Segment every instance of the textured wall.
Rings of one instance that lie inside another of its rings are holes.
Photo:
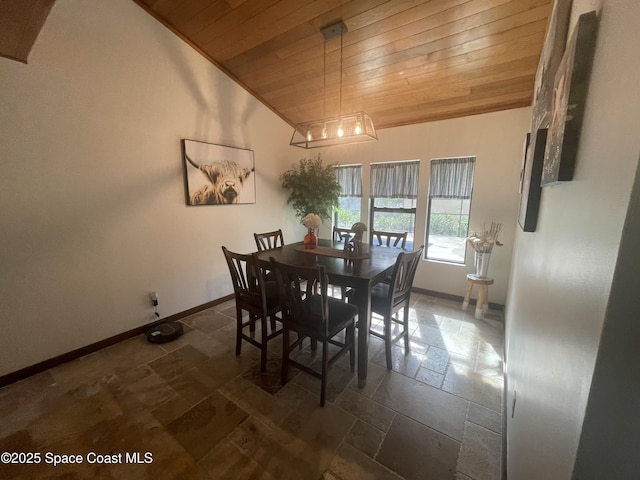
[[[510,480],[567,479],[571,478],[591,387],[593,374],[610,297],[617,259],[640,149],[640,110],[640,68],[637,59],[637,47],[640,43],[640,9],[636,0],[608,0],[601,2],[573,0],[572,29],[580,13],[602,6],[600,25],[574,180],[566,184],[543,188],[538,225],[535,233],[517,232],[506,314],[507,339],[508,472]],[[510,415],[515,390],[517,399],[514,419]]]
[[[277,176],[297,155],[288,144],[291,128],[130,0],[91,1],[60,0],[55,4],[26,65],[0,58],[0,322],[4,332],[0,337],[0,375],[145,324],[154,319],[148,296],[150,291],[159,291],[161,315],[171,315],[232,292],[220,245],[247,251],[255,248],[252,233],[276,228],[285,222],[284,198]],[[256,205],[185,207],[180,138],[187,138],[255,150],[257,201]]]

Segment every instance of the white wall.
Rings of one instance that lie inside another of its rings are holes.
[[[254,249],[253,232],[283,228],[287,242],[303,239],[304,230],[287,204],[278,176],[301,158],[317,154],[288,146],[291,128],[130,0],[99,2],[57,0],[26,65],[0,58],[0,327],[0,376],[145,324],[155,319],[149,300],[150,291],[159,292],[161,316],[171,315],[232,293],[220,245],[246,252]],[[522,143],[531,114],[529,108],[380,131],[376,143],[327,149],[321,153],[327,162],[364,163],[366,196],[370,162],[422,159],[416,238],[424,239],[429,160],[438,157],[477,155],[472,226],[493,220],[505,222],[504,246],[494,252],[490,273],[497,279],[490,292],[491,302],[504,303],[517,214],[519,173]],[[253,149],[256,163],[257,201],[256,205],[185,207],[180,139],[184,138]],[[471,271],[472,254],[468,255],[466,268],[422,261],[414,284],[419,287],[463,296],[465,274]]]
[[[278,176],[298,154],[288,144],[291,128],[130,0],[91,1],[57,0],[26,64],[0,58],[0,326],[0,376],[155,320],[149,304],[149,291],[158,291],[162,316],[174,314],[233,292],[220,245],[246,252],[255,249],[252,232],[272,230],[285,223],[285,199]],[[256,205],[186,207],[180,144],[182,137],[255,150],[257,201]]]
[[[346,164],[363,164],[363,221],[367,221],[371,163],[404,160],[421,160],[415,239],[414,244],[419,246],[425,243],[426,214],[430,167],[430,161],[435,158],[476,155],[476,162],[470,222],[470,228],[474,229],[492,221],[504,222],[504,229],[501,238],[505,245],[493,249],[489,272],[496,282],[489,290],[490,302],[505,304],[517,218],[519,199],[518,189],[524,139],[530,122],[531,108],[516,109],[461,118],[380,130],[377,142],[321,149],[321,156],[325,161]],[[461,296],[465,294],[466,274],[473,272],[473,249],[467,248],[466,266],[429,261],[421,261],[414,282],[415,287]],[[330,226],[321,228],[321,236],[331,236]]]
[[[573,0],[572,29],[580,13],[602,6],[598,37],[574,179],[566,184],[543,188],[536,233],[517,232],[511,281],[506,312],[508,405],[508,479],[513,480],[551,478],[560,480],[571,478],[596,361],[627,209],[640,151],[640,64],[638,60],[640,5],[636,0]],[[517,391],[515,417],[510,418],[514,392]],[[616,465],[610,465],[610,478],[630,478],[615,475]],[[637,411],[627,421],[637,423]],[[640,339],[636,332],[632,338],[636,345]],[[617,371],[617,375],[628,376],[629,371]]]

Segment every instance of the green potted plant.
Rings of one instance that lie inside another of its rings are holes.
[[[301,220],[309,214],[317,214],[322,220],[331,218],[333,208],[338,205],[338,199],[341,192],[341,187],[336,178],[333,164],[327,165],[323,164],[319,154],[316,158],[301,158],[298,164],[281,175],[282,187],[290,191],[287,203],[292,205],[296,214]]]

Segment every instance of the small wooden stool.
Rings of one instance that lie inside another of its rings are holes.
[[[493,278],[481,277],[474,274],[467,274],[467,283],[465,296],[462,305],[462,310],[466,311],[468,307],[474,283],[478,285],[478,296],[476,305],[475,316],[476,319],[483,319],[484,315],[488,309],[488,286],[493,284],[494,282]]]

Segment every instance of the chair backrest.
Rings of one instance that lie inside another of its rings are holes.
[[[344,242],[349,240],[354,234],[355,233],[350,230],[352,229],[347,228],[335,227],[334,225],[333,230],[333,237],[334,241],[340,242]]]
[[[279,230],[271,232],[261,233],[254,233],[254,236],[258,250],[258,251],[262,251],[280,247],[284,245],[283,234],[280,228]]]
[[[265,312],[267,308],[267,299],[265,291],[265,282],[263,269],[259,264],[255,254],[242,254],[229,251],[226,247],[221,246],[226,259],[233,285],[236,301],[241,303],[250,304],[256,307],[262,307]]]
[[[328,297],[327,293],[328,279],[324,266],[318,265],[312,267],[296,266],[283,263],[271,258],[271,270],[275,271],[280,294],[280,300],[284,321],[292,321],[299,325],[308,325],[310,330],[316,330],[321,327],[326,334],[328,327]]]
[[[379,245],[389,247],[394,247],[404,249],[406,244],[407,232],[393,232],[379,231],[373,230],[371,233],[371,240],[370,240],[373,245]]]
[[[401,252],[398,256],[393,271],[390,282],[389,295],[390,305],[392,310],[404,302],[409,298],[417,267],[424,249],[424,245],[412,252]]]

